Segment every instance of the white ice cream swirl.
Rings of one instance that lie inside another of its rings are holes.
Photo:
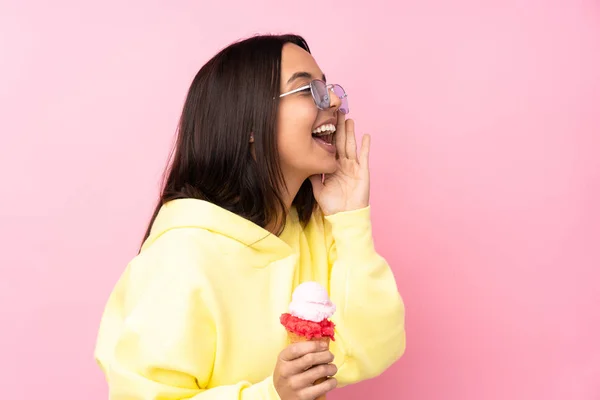
[[[295,289],[292,295],[292,300],[289,306],[289,310],[290,314],[298,318],[315,322],[320,322],[331,317],[336,312],[336,306],[330,300],[326,289],[317,282],[309,281],[301,284]]]

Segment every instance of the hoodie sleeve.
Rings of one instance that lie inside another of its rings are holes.
[[[336,377],[342,386],[374,377],[382,373],[402,355],[405,349],[404,304],[398,291],[393,273],[385,259],[375,251],[372,235],[370,215],[370,206],[362,209],[325,216],[325,225],[326,239],[329,244],[329,254],[330,278],[329,287],[331,299],[338,308],[332,319],[336,325],[336,339],[332,347],[338,366]]]
[[[96,359],[105,374],[108,384],[110,400],[177,400],[182,399],[207,400],[280,400],[270,377],[253,385],[244,381],[229,385],[207,388],[211,377],[216,349],[216,328],[210,312],[203,302],[200,287],[194,278],[194,262],[183,255],[169,262],[139,263],[138,268],[134,265],[128,269],[110,298],[102,318],[101,327],[96,347]],[[168,273],[167,265],[178,269],[178,273]],[[146,257],[158,257],[155,253]]]

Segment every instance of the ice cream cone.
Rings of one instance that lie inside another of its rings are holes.
[[[330,341],[330,337],[322,337],[318,338],[314,337],[312,339],[308,339],[307,337],[293,333],[294,332],[288,332],[288,340],[290,344],[301,342],[310,341],[318,341],[325,342],[329,345]],[[328,379],[324,377],[319,379],[312,384],[314,385],[320,384]],[[314,400],[326,400],[326,395],[322,395]]]
[[[289,344],[308,341],[316,341],[325,342],[329,346],[330,340],[335,340],[334,333],[335,324],[329,319],[335,311],[336,307],[330,300],[326,289],[316,282],[305,282],[296,287],[292,295],[292,301],[289,306],[289,313],[285,313],[280,316],[280,321],[287,331]],[[326,377],[318,379],[313,385],[319,384],[327,380]],[[326,395],[322,395],[314,400],[326,400]]]

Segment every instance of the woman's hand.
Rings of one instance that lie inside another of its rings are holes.
[[[313,400],[334,389],[337,385],[335,378],[328,378],[324,382],[314,385],[312,384],[320,378],[326,378],[335,375],[337,368],[332,362],[334,357],[325,344],[318,341],[308,341],[289,345],[280,354],[273,375],[273,382],[276,390],[282,400]]]
[[[344,114],[339,113],[335,137],[338,159],[338,167],[335,173],[326,175],[323,182],[321,175],[315,175],[310,177],[315,198],[325,215],[331,215],[339,212],[351,211],[369,206],[369,193],[370,187],[368,166],[370,143],[370,135],[364,135],[362,141],[360,152],[357,155],[356,139],[354,129],[354,123],[352,119],[345,120]]]

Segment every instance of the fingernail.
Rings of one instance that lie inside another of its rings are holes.
[[[323,342],[321,342],[320,347],[324,349],[328,347],[327,343]]]

